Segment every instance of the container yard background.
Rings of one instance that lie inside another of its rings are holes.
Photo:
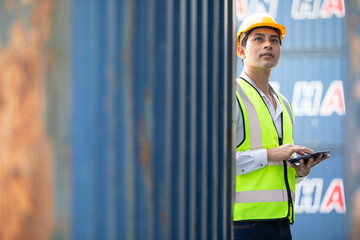
[[[273,87],[277,88],[291,101],[295,116],[295,142],[319,150],[331,149],[332,158],[318,165],[307,179],[297,186],[296,219],[292,229],[294,239],[360,239],[360,1],[356,0],[263,0],[206,1],[202,0],[134,0],[0,0],[0,239],[231,239],[231,206],[233,194],[234,128],[233,120],[235,76],[241,72],[241,64],[235,55],[235,37],[238,26],[248,14],[258,11],[267,12],[288,28],[283,42],[281,60],[271,77]]]
[[[346,133],[346,127],[352,122],[353,132],[357,127],[355,119],[349,119],[353,107],[352,91],[355,80],[349,74],[354,70],[350,69],[352,61],[348,56],[353,50],[349,48],[349,37],[351,32],[352,42],[356,36],[353,31],[358,31],[348,22],[346,17],[355,21],[354,12],[360,1],[332,1],[328,0],[302,1],[298,0],[288,1],[238,1],[237,2],[237,22],[239,26],[248,13],[259,11],[267,12],[288,29],[283,40],[281,61],[273,71],[271,77],[272,85],[288,98],[292,105],[295,117],[295,124],[294,143],[307,146],[315,150],[331,150],[331,159],[318,165],[312,171],[308,178],[296,186],[295,213],[296,211],[295,223],[292,227],[293,239],[349,239],[352,227],[355,223],[351,221],[355,213],[352,209],[354,185],[350,186],[350,182],[355,183],[353,176],[356,167],[351,165],[349,153],[354,151],[356,147],[350,150],[347,146],[349,139]],[[241,60],[237,60],[237,75],[242,71]],[[356,65],[355,69],[357,72],[360,65]],[[354,239],[360,239],[358,234]]]

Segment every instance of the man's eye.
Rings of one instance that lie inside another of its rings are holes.
[[[259,38],[255,38],[255,41],[262,41],[262,38],[258,37]]]
[[[277,39],[272,39],[272,42],[277,43],[280,41]]]

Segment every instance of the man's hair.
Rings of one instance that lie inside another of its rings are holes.
[[[274,30],[278,35],[279,36],[280,46],[282,42],[281,43],[280,31],[279,29],[272,27],[264,26],[260,26],[262,27],[256,27],[242,34],[241,33],[240,40],[240,45],[244,47],[246,47],[246,44],[249,36],[253,30],[260,28],[266,28]]]

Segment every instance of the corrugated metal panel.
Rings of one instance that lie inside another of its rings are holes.
[[[210,2],[204,1],[94,1],[72,1],[73,116],[72,121],[73,167],[73,200],[72,239],[229,239],[231,234],[232,162],[233,156],[232,113],[234,58],[234,47],[233,6],[227,2],[217,1]]]
[[[238,7],[238,15],[243,17],[250,12],[264,11],[275,17],[278,22],[284,24],[287,29],[283,42],[281,59],[279,64],[273,71],[270,80],[275,88],[279,88],[282,93],[291,101],[295,116],[295,143],[304,145],[317,150],[331,150],[332,158],[318,165],[311,173],[307,180],[297,186],[296,220],[292,230],[294,239],[345,239],[349,236],[348,227],[348,221],[349,215],[346,211],[346,197],[343,202],[341,197],[345,194],[345,164],[347,160],[345,156],[345,119],[346,109],[344,97],[344,86],[347,78],[346,47],[346,37],[344,1],[332,1],[328,0],[308,1],[297,0],[287,1],[260,1],[239,1],[238,3],[246,7]],[[242,71],[241,61],[237,60],[238,74]],[[238,18],[238,27],[241,22]]]
[[[51,238],[54,225],[54,150],[54,146],[49,134],[47,123],[47,91],[46,87],[49,82],[48,76],[52,68],[54,49],[48,46],[53,33],[53,11],[54,1],[0,1],[0,104],[0,187],[1,191],[0,200],[0,239],[47,239]]]
[[[360,5],[359,1],[349,0],[347,4],[347,19],[346,23],[348,38],[347,52],[348,56],[346,60],[347,79],[345,87],[347,106],[346,133],[345,155],[347,160],[346,163],[346,174],[347,186],[346,184],[347,202],[351,213],[348,226],[349,232],[351,239],[360,239],[360,156],[360,92],[360,24]]]
[[[51,50],[52,54],[51,61],[51,66],[48,70],[46,94],[47,98],[46,107],[47,112],[46,116],[47,124],[47,128],[53,142],[54,160],[55,158],[54,175],[54,200],[53,204],[54,208],[54,221],[55,225],[52,233],[53,239],[69,239],[71,208],[71,173],[72,165],[70,159],[71,154],[70,141],[70,111],[71,107],[70,69],[70,30],[70,21],[69,1],[53,1],[52,33],[50,40],[47,46]]]

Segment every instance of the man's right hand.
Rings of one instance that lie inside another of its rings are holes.
[[[296,153],[303,156],[305,153],[309,154],[313,153],[313,150],[303,146],[299,145],[295,145],[289,144],[288,143],[278,147],[270,149],[267,149],[267,155],[268,161],[272,161],[276,162],[278,161],[289,160],[294,152],[295,153]]]

